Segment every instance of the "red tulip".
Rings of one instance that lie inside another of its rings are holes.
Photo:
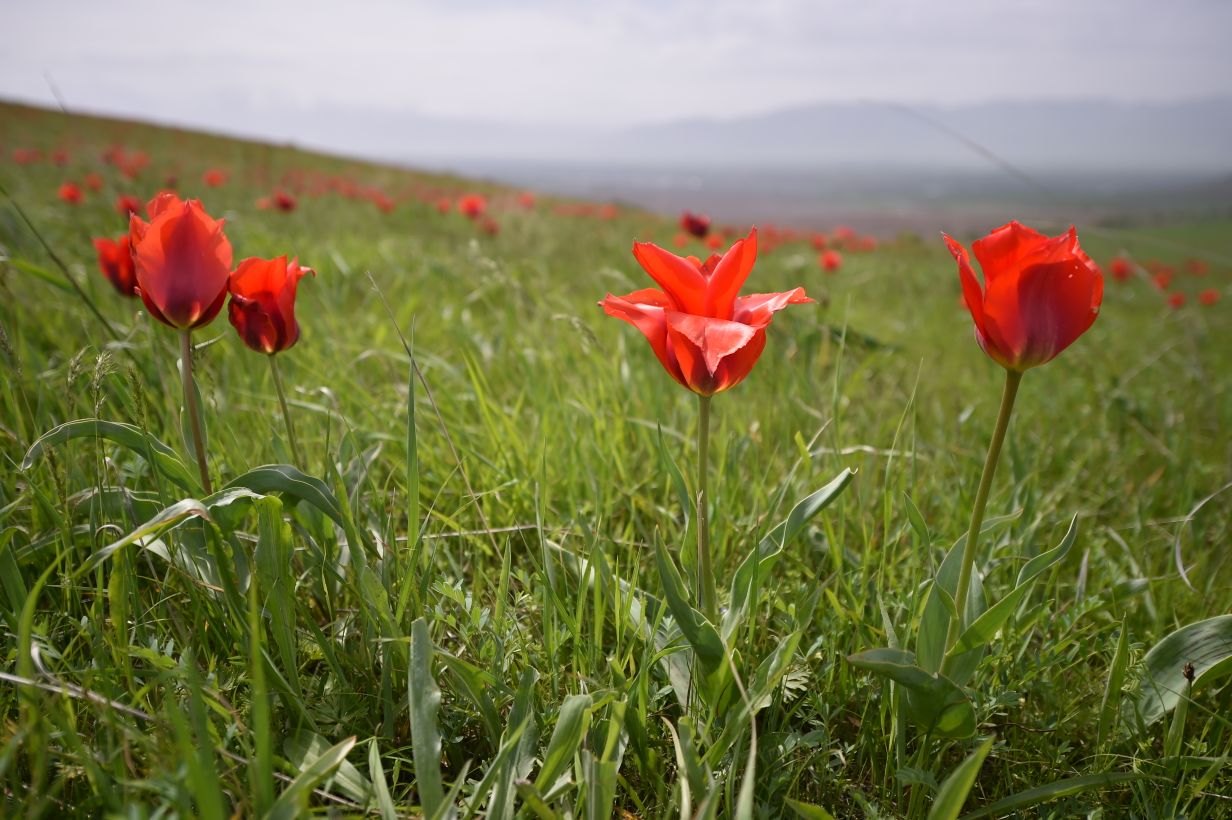
[[[705,238],[710,229],[711,221],[707,216],[700,214],[695,214],[689,211],[684,211],[680,220],[680,227],[687,233],[698,238]]]
[[[518,202],[521,207],[528,210],[533,209],[536,204],[536,197],[534,193],[529,191],[519,193]]]
[[[1058,237],[1048,238],[1015,221],[999,228],[973,243],[972,249],[984,272],[983,290],[968,260],[967,250],[947,235],[942,236],[958,264],[965,301],[974,321],[977,341],[990,357],[1007,369],[1021,371],[1049,362],[1087,330],[1095,320],[1102,302],[1103,278],[1097,266],[1080,248],[1074,227]]]
[[[1210,267],[1209,263],[1205,260],[1197,258],[1190,258],[1186,260],[1186,271],[1192,275],[1197,276],[1204,276],[1208,274]]]
[[[1116,281],[1127,281],[1132,275],[1133,269],[1129,260],[1122,256],[1117,256],[1110,262],[1109,269],[1111,274]]]
[[[138,295],[134,263],[131,251],[130,236],[126,233],[114,240],[107,238],[95,238],[93,241],[98,254],[98,263],[101,272],[120,294],[134,297]]]
[[[487,208],[487,202],[485,198],[478,194],[467,194],[460,198],[457,205],[459,212],[471,219],[477,219],[485,213]]]
[[[452,201],[448,198],[441,198],[437,200],[436,205],[438,212],[445,214],[449,213],[453,207]]]
[[[70,157],[69,150],[61,148],[53,151],[51,155],[51,159],[54,164],[58,166],[65,166],[68,162]]]
[[[76,205],[81,203],[83,199],[83,193],[80,187],[76,184],[72,182],[65,182],[59,188],[58,195],[61,200],[69,204]]]
[[[101,174],[94,172],[90,172],[83,179],[84,185],[92,191],[97,192],[101,190],[104,184],[104,180]]]
[[[621,297],[608,294],[600,304],[609,315],[631,323],[646,336],[663,367],[681,385],[705,397],[732,388],[747,376],[765,347],[765,330],[776,312],[789,305],[813,302],[800,287],[788,292],[737,296],[739,290],[753,269],[757,252],[757,234],[755,228],[745,239],[737,240],[723,256],[713,255],[703,264],[694,257],[682,258],[650,243],[634,243],[633,252],[640,265],[664,290],[644,289]]]
[[[673,238],[673,243],[676,248],[685,248],[690,242],[690,236],[682,232],[676,233]]]
[[[1215,288],[1210,288],[1202,291],[1198,294],[1198,301],[1205,306],[1214,306],[1219,300],[1221,295],[1219,290]]]
[[[1165,291],[1170,288],[1174,275],[1174,271],[1168,267],[1162,267],[1157,270],[1152,277],[1152,281],[1158,290]]]
[[[826,249],[827,245],[827,239],[825,235],[820,233],[811,235],[811,243],[815,250],[822,251]]]
[[[132,214],[139,214],[143,203],[135,196],[125,194],[118,196],[115,202],[115,208],[117,212],[126,217]]]
[[[232,261],[232,248],[223,231],[223,221],[211,218],[198,200],[183,201],[173,193],[162,193],[148,204],[149,223],[134,214],[130,218],[130,233],[137,284],[142,301],[156,319],[181,330],[203,326],[213,320],[224,304]]]
[[[619,209],[614,204],[604,204],[599,208],[598,213],[599,218],[605,220],[611,220],[616,218],[619,214]]]
[[[1184,306],[1186,302],[1186,295],[1180,291],[1169,294],[1167,302],[1172,309],[1178,309]]]
[[[288,263],[286,256],[270,260],[251,258],[243,260],[230,276],[229,289],[232,297],[228,307],[229,320],[245,343],[254,351],[272,354],[288,349],[299,340],[300,331],[293,312],[298,281],[306,273],[314,273],[311,268],[299,266],[297,258]]]
[[[819,262],[824,271],[833,273],[837,271],[841,268],[843,261],[841,254],[837,251],[832,249],[827,249],[821,254]]]
[[[500,230],[500,226],[497,221],[489,217],[480,220],[479,223],[480,230],[484,233],[490,236],[495,236],[499,234]]]
[[[206,186],[215,188],[221,186],[227,182],[227,175],[225,171],[217,168],[211,168],[204,172],[202,179]]]

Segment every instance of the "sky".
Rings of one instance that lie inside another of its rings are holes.
[[[246,112],[277,104],[309,113],[362,108],[502,123],[607,128],[701,116],[737,117],[811,102],[869,100],[953,104],[992,100],[1106,98],[1133,101],[1174,101],[1232,94],[1232,3],[1227,0],[847,0],[627,0],[501,2],[497,0],[353,0],[213,0],[207,3],[76,0],[0,1],[0,97],[54,105],[49,77],[68,107],[244,133]]]

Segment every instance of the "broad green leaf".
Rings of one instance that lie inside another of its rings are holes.
[[[1097,732],[1097,749],[1103,750],[1108,742],[1114,730],[1116,718],[1120,711],[1121,695],[1128,665],[1129,652],[1128,627],[1123,620],[1117,645],[1109,671],[1101,706]]]
[[[180,501],[163,510],[146,522],[120,539],[95,552],[76,573],[80,574],[92,570],[120,549],[135,542],[151,539],[156,534],[190,517],[210,518],[208,510],[203,503],[195,499],[189,498]]]
[[[656,548],[656,560],[667,605],[683,635],[692,648],[707,674],[711,674],[722,667],[726,653],[718,632],[702,613],[692,607],[687,599],[684,584],[672,559],[661,541],[657,539]]]
[[[835,820],[833,815],[821,807],[790,798],[787,798],[784,803],[795,812],[797,816],[803,820]]]
[[[1187,688],[1184,672],[1185,664],[1192,664],[1194,677],[1192,691],[1196,693],[1219,677],[1232,671],[1232,615],[1223,615],[1187,625],[1173,632],[1161,640],[1146,654],[1137,708],[1144,724],[1148,727],[1173,709]]]
[[[425,618],[419,618],[412,624],[408,682],[408,699],[410,711],[410,727],[417,788],[421,806],[425,815],[435,815],[445,803],[441,775],[441,740],[437,723],[437,714],[441,698],[441,693],[432,672],[433,647]]]
[[[856,474],[852,469],[844,469],[835,479],[802,500],[793,508],[786,519],[775,526],[746,557],[738,568],[731,584],[729,606],[721,622],[723,640],[729,640],[743,622],[754,603],[759,590],[786,546],[802,532],[811,519],[823,510],[839,496]]]
[[[847,660],[854,666],[867,670],[898,683],[907,690],[908,716],[920,731],[940,737],[965,738],[974,734],[976,727],[975,713],[967,697],[957,685],[943,675],[928,672],[916,665],[913,653],[905,650],[882,648],[869,650],[848,656]]]
[[[985,611],[966,629],[947,655],[947,662],[952,664],[962,655],[972,650],[986,647],[1023,600],[1041,574],[1064,559],[1073,547],[1077,533],[1077,516],[1074,516],[1062,541],[1058,546],[1031,559],[1020,571],[1014,588],[1003,598]]]
[[[200,491],[199,481],[170,447],[137,427],[129,424],[89,418],[67,422],[50,430],[33,443],[26,453],[21,466],[22,471],[29,470],[48,448],[75,438],[102,438],[122,446],[146,460],[168,479],[189,492]]]
[[[580,745],[590,721],[593,698],[588,694],[575,694],[567,697],[561,705],[555,728],[543,757],[543,764],[534,782],[535,787],[541,795],[552,792],[558,781],[567,771]]]
[[[928,820],[956,820],[968,796],[977,775],[994,741],[994,737],[989,737],[979,744],[975,750],[956,767],[942,783],[928,814]]]
[[[1009,815],[1022,809],[1061,798],[1128,782],[1151,779],[1146,775],[1134,772],[1121,772],[1086,775],[1065,779],[1041,786],[1025,790],[963,815],[961,820],[977,820],[984,817]]]

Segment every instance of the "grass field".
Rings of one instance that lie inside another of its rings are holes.
[[[0,650],[4,816],[514,816],[924,817],[944,780],[987,738],[994,738],[961,811],[1020,817],[1232,817],[1232,689],[1221,679],[1232,642],[1225,618],[1182,718],[1138,719],[1159,672],[1142,661],[1148,650],[1181,626],[1232,612],[1231,491],[1198,505],[1232,481],[1232,221],[1110,229],[1078,225],[1084,248],[1102,264],[1119,251],[1173,265],[1189,303],[1173,310],[1145,276],[1108,284],[1099,321],[1056,361],[1026,374],[988,509],[995,519],[978,552],[990,598],[1008,593],[1025,561],[1058,544],[1077,514],[1075,546],[1015,607],[966,689],[979,726],[973,739],[926,736],[907,720],[902,689],[845,661],[861,649],[911,644],[930,581],[949,546],[964,532],[1000,397],[1002,373],[975,345],[952,259],[936,237],[887,240],[827,276],[805,241],[762,253],[746,292],[805,288],[820,303],[779,313],[760,361],[745,383],[715,398],[710,472],[712,541],[722,591],[743,559],[800,500],[851,468],[852,482],[789,543],[726,645],[725,672],[741,685],[712,700],[689,692],[693,661],[668,610],[655,545],[690,561],[695,526],[671,465],[692,485],[697,402],[667,377],[636,330],[604,316],[596,300],[650,285],[628,250],[634,238],[671,246],[673,222],[624,207],[605,215],[517,204],[515,191],[219,138],[0,105],[0,244],[0,361]],[[253,468],[293,462],[267,362],[242,345],[223,315],[193,336],[214,486],[248,487],[204,499],[182,431],[177,337],[99,275],[90,238],[124,232],[115,196],[151,197],[171,177],[225,224],[237,257],[294,255],[318,272],[299,284],[300,344],[279,357],[307,475]],[[489,195],[497,235],[432,203],[473,189]],[[396,209],[311,189],[319,175],[338,175],[391,196]],[[149,152],[150,164],[132,181],[98,159],[113,143]],[[62,435],[27,455],[41,435],[77,418],[125,423],[103,437]],[[105,183],[76,206],[58,200],[57,187],[97,171]],[[254,203],[284,185],[301,188],[294,212],[258,209]],[[15,148],[68,149],[66,164],[10,162]],[[1213,261],[1204,279],[1184,272],[1189,256]],[[200,183],[209,167],[230,175],[217,189]],[[1225,298],[1205,307],[1193,295],[1214,286]],[[117,337],[67,281],[59,259]],[[413,377],[402,330],[425,379]],[[16,201],[51,249],[22,221]]]

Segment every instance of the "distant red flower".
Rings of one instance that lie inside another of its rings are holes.
[[[518,204],[523,208],[529,210],[534,208],[536,204],[536,197],[534,193],[526,190],[518,195]]]
[[[702,214],[696,214],[686,210],[682,214],[680,220],[680,226],[682,230],[691,235],[698,238],[705,238],[710,229],[711,221],[709,217]]]
[[[1109,265],[1109,270],[1113,278],[1118,281],[1124,282],[1131,278],[1133,271],[1132,265],[1126,257],[1122,256],[1118,256],[1113,258]]]
[[[458,200],[457,207],[459,212],[471,219],[477,219],[485,214],[487,207],[487,202],[485,198],[478,194],[468,194],[463,196]]]
[[[89,172],[83,179],[84,185],[92,191],[97,192],[101,190],[104,184],[104,179],[101,174],[94,172]]]
[[[278,190],[269,197],[262,198],[257,201],[257,207],[264,210],[271,209],[286,213],[294,211],[297,206],[297,202],[294,196],[282,190]]]
[[[1209,263],[1205,260],[1197,258],[1190,258],[1186,260],[1186,271],[1192,275],[1197,276],[1204,276],[1208,274],[1210,268]]]
[[[958,264],[965,302],[973,318],[978,343],[993,360],[1010,370],[1021,371],[1049,362],[1082,335],[1096,319],[1102,300],[1103,282],[1101,271],[1079,246],[1075,229],[1056,237],[1047,237],[1015,221],[999,228],[973,243],[972,249],[984,272],[983,289],[969,262],[966,249],[947,235],[942,236]]]
[[[449,213],[453,208],[453,203],[449,198],[444,197],[437,199],[436,206],[438,212],[445,214]]]
[[[842,255],[838,251],[831,249],[827,249],[820,255],[819,262],[824,271],[833,273],[839,270],[843,263]]]
[[[223,231],[223,221],[211,218],[198,200],[183,201],[173,193],[161,193],[146,206],[151,221],[145,222],[135,214],[130,217],[130,233],[137,284],[141,298],[153,317],[180,330],[203,326],[213,320],[223,306],[232,264],[232,248]]]
[[[609,203],[601,206],[598,211],[599,218],[605,220],[611,220],[616,218],[620,214],[617,206]]]
[[[694,257],[682,258],[650,243],[634,243],[633,251],[638,263],[663,289],[644,289],[619,297],[609,293],[600,304],[608,315],[632,324],[646,337],[663,367],[679,384],[705,397],[732,388],[746,377],[763,351],[766,339],[765,330],[776,312],[791,304],[812,302],[801,287],[788,292],[738,296],[738,292],[753,269],[757,253],[757,234],[755,228],[747,237],[734,243],[724,255],[712,255],[704,264]]]
[[[104,276],[120,294],[132,297],[138,296],[134,262],[131,251],[130,236],[126,233],[114,240],[107,238],[95,238],[93,242],[97,251],[99,268]]]
[[[855,242],[855,249],[866,252],[875,251],[878,243],[875,237],[871,236],[861,236]]]
[[[273,354],[290,348],[299,340],[300,332],[294,313],[295,300],[298,280],[306,273],[314,273],[311,268],[299,266],[297,258],[288,263],[286,255],[272,260],[249,258],[242,261],[230,276],[228,286],[231,296],[228,308],[229,320],[247,346],[258,352]]]
[[[1184,306],[1186,302],[1186,295],[1182,292],[1177,291],[1169,294],[1167,302],[1170,307],[1174,309],[1178,309]]]
[[[724,238],[719,234],[715,233],[708,236],[705,241],[705,244],[708,249],[717,251],[724,245]]]
[[[482,232],[490,236],[495,236],[499,234],[500,230],[500,226],[498,222],[492,218],[486,217],[479,221],[479,227]]]
[[[685,248],[690,243],[691,239],[688,234],[681,232],[674,235],[673,240],[674,246],[678,248]]]
[[[371,200],[376,207],[384,213],[392,213],[396,208],[396,204],[394,200],[382,192],[377,191],[372,193]]]
[[[209,187],[216,188],[222,186],[227,182],[228,176],[224,170],[217,168],[212,168],[207,170],[203,173],[202,180],[205,185]]]
[[[51,159],[54,164],[58,166],[65,166],[68,162],[70,157],[69,150],[61,148],[52,152]]]
[[[818,251],[822,251],[826,249],[827,245],[827,237],[823,234],[818,233],[812,235],[810,240],[814,249]]]
[[[1152,277],[1152,281],[1156,288],[1162,291],[1167,291],[1171,286],[1174,276],[1174,271],[1170,268],[1164,267],[1159,269]]]
[[[81,203],[84,197],[81,189],[76,183],[70,182],[65,182],[58,188],[58,195],[61,200],[69,204],[76,205]]]
[[[42,152],[36,149],[14,148],[11,154],[11,157],[14,163],[21,165],[29,165],[38,162],[42,157]]]
[[[122,157],[119,163],[120,170],[128,178],[133,179],[140,175],[143,170],[149,165],[149,157],[144,151],[137,151]]]
[[[1215,288],[1209,288],[1202,291],[1198,294],[1198,301],[1205,306],[1213,306],[1220,300],[1221,294],[1219,290]]]
[[[131,214],[139,214],[142,208],[142,203],[137,197],[125,194],[117,197],[115,201],[115,210],[123,216],[127,217]]]

